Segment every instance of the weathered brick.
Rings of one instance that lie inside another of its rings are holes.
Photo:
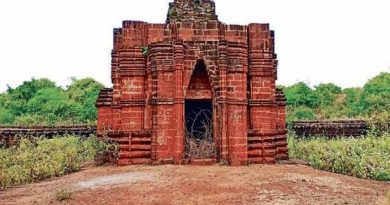
[[[275,88],[277,61],[274,51],[274,35],[267,24],[229,25],[220,22],[215,12],[215,3],[211,0],[175,0],[169,7],[168,17],[165,24],[151,24],[139,21],[124,21],[122,27],[114,29],[114,42],[112,54],[112,75],[113,89],[103,89],[97,101],[98,111],[98,134],[106,133],[112,138],[121,139],[118,165],[145,163],[163,164],[168,161],[177,164],[183,162],[185,155],[185,105],[188,100],[200,100],[212,102],[213,121],[214,129],[213,136],[218,152],[217,160],[227,160],[233,165],[244,165],[248,163],[274,163],[277,159],[288,159],[286,138],[285,115],[285,99],[283,93]]]

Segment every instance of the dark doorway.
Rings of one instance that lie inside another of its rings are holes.
[[[213,138],[213,109],[211,100],[186,100],[185,105],[185,119],[186,137],[185,135],[186,143],[186,157],[191,159],[212,158],[216,157],[216,147]]]

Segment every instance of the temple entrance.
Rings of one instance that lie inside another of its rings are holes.
[[[186,159],[195,159],[216,158],[216,148],[213,135],[213,114],[212,91],[208,74],[204,60],[198,60],[192,73],[192,76],[190,80],[186,95],[185,108],[185,141]]]
[[[216,147],[213,136],[213,113],[212,104],[211,100],[186,100],[185,105],[185,126],[186,154],[186,158],[191,159],[195,159],[216,158]]]

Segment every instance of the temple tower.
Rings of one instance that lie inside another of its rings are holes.
[[[186,153],[186,134],[191,113],[201,110],[207,110],[212,129],[212,141],[216,148],[215,156],[209,156],[217,161],[224,160],[233,165],[242,165],[250,163],[271,163],[288,158],[285,121],[285,99],[283,93],[274,86],[277,78],[277,57],[274,50],[274,33],[267,24],[231,25],[220,22],[215,12],[215,3],[211,0],[176,0],[169,5],[166,23],[160,24],[151,24],[139,21],[124,21],[122,27],[114,29],[114,41],[112,55],[112,78],[113,88],[102,89],[97,101],[98,113],[98,134],[108,136],[119,143],[120,151],[118,165],[146,163],[162,164],[167,163],[179,164],[191,160]]]

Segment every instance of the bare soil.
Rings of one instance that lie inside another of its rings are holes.
[[[80,172],[38,183],[14,187],[0,192],[0,205],[15,204],[157,204],[328,204],[384,204],[388,203],[385,196],[390,190],[390,183],[367,180],[322,171],[303,165],[259,165],[232,167],[215,165],[211,166],[182,166],[167,165],[163,166],[138,166],[118,167],[114,166],[100,167],[88,167]],[[71,198],[60,202],[56,196],[61,191],[72,191]]]

